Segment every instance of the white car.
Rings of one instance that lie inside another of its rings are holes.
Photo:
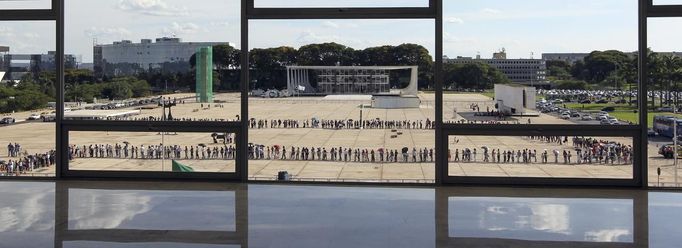
[[[600,121],[604,120],[608,120],[608,116],[603,115],[599,115],[597,118],[597,120],[601,120]]]
[[[570,119],[571,118],[569,114],[563,114],[559,117],[562,119]]]
[[[594,118],[590,115],[586,114],[581,116],[581,120],[587,121],[589,120],[593,120]]]
[[[40,115],[36,113],[32,113],[27,119],[28,120],[37,120],[41,119],[41,116]]]
[[[610,119],[608,120],[610,125],[618,125],[621,123],[616,119]]]

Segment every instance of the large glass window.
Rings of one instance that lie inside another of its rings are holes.
[[[65,4],[65,50],[81,59],[74,67],[67,67],[65,74],[65,104],[72,109],[64,115],[67,120],[185,121],[234,121],[239,119],[240,112],[239,83],[240,78],[239,51],[240,0],[224,1],[211,0],[193,4],[186,1],[174,0],[145,1],[129,0],[115,1],[67,0]]]
[[[69,169],[84,171],[141,171],[186,173],[199,172],[217,172],[226,173],[235,172],[235,161],[236,155],[235,134],[218,132],[210,133],[147,132],[114,132],[102,131],[96,132],[92,131],[84,132],[73,131],[69,133]]]
[[[613,125],[636,124],[638,120],[636,91],[637,67],[636,59],[637,43],[637,1],[608,0],[604,1],[473,1],[459,0],[455,1],[443,1],[443,71],[444,75],[443,116],[444,123],[475,124],[544,124]]]
[[[682,35],[675,32],[670,32],[670,29],[682,24],[682,19],[676,18],[649,18],[648,23],[648,46],[650,50],[647,51],[649,104],[649,110],[647,127],[649,128],[648,148],[649,186],[679,187],[682,180],[682,172],[676,164],[674,145],[675,129],[680,130],[682,125],[680,110],[682,79],[682,52],[678,52],[680,48],[678,41],[682,40]]]
[[[624,137],[551,136],[471,136],[450,136],[448,143],[448,166],[449,176],[492,177],[531,177],[554,178],[588,178],[629,179],[633,178],[633,170],[634,152],[632,138]]]
[[[266,156],[249,160],[249,177],[256,179],[273,179],[284,170],[295,180],[370,181],[391,182],[432,182],[434,178],[435,144],[434,134],[435,122],[435,95],[433,87],[434,20],[304,20],[264,21],[250,21],[250,55],[249,142],[261,147]],[[409,153],[419,154],[419,158],[405,157]],[[392,31],[399,26],[401,31]],[[406,31],[413,35],[405,36]]]
[[[53,21],[20,21],[15,22],[0,22],[0,143],[2,147],[0,154],[0,176],[55,176],[55,125],[50,121],[55,111],[56,91],[55,34]],[[66,60],[76,59],[72,56],[67,55]]]

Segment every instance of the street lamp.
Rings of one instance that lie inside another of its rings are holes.
[[[169,96],[168,100],[163,100],[159,101],[158,106],[159,106],[163,107],[163,111],[162,120],[173,120],[172,111],[172,107],[175,106],[176,106],[177,101],[175,98],[171,101]],[[168,108],[168,116],[166,116],[166,108]]]

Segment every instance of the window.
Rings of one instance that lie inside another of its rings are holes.
[[[679,165],[675,169],[676,163],[674,146],[675,126],[679,131],[681,124],[679,111],[680,101],[680,90],[682,79],[680,72],[682,65],[682,55],[678,41],[682,39],[678,33],[668,31],[673,27],[682,24],[682,18],[649,18],[648,23],[648,46],[651,50],[647,51],[648,75],[648,90],[652,93],[647,104],[649,109],[647,127],[650,131],[648,146],[649,185],[664,187],[679,187],[682,183],[682,172]]]
[[[0,141],[3,150],[0,154],[0,175],[7,176],[29,176],[42,177],[55,175],[55,127],[54,122],[57,84],[56,78],[54,21],[5,21],[0,23]],[[65,59],[67,64],[76,64],[76,58],[72,55],[67,55]]]
[[[83,60],[79,68],[67,68],[65,82],[67,101],[80,103],[79,108],[65,115],[65,120],[156,121],[214,121],[219,122],[238,121],[241,111],[240,91],[239,50],[240,1],[235,0],[227,1],[209,0],[195,6],[179,0],[155,1],[149,4],[141,4],[132,0],[112,1],[66,0],[65,5],[65,48],[68,53],[78,54]],[[92,20],[93,15],[103,17]]]
[[[433,36],[434,24],[432,20],[254,20],[250,22],[251,69],[249,108],[249,142],[263,146],[270,156],[249,160],[249,177],[258,180],[274,180],[279,172],[286,171],[293,180],[314,181],[318,180],[339,181],[396,182],[433,182],[436,161],[434,130],[435,119],[433,83]],[[401,26],[401,32],[377,32]],[[403,32],[411,32],[413,36],[405,36]],[[371,75],[362,72],[372,71]]]
[[[462,124],[510,124],[603,125],[614,124],[629,125],[638,123],[636,50],[637,52],[637,0],[580,1],[443,1],[443,49],[448,58],[443,64],[444,76],[443,119],[445,123]],[[496,86],[510,84],[536,89],[529,99],[518,99],[521,94],[508,94],[508,87]],[[580,59],[576,61],[554,59],[549,55],[557,53],[581,53]],[[600,121],[599,111],[608,112],[616,121]],[[520,104],[524,100],[534,103],[524,108]],[[515,108],[517,112],[511,113],[510,108]]]

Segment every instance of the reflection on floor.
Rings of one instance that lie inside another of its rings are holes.
[[[66,182],[0,182],[0,247],[554,247],[677,247],[682,241],[681,235],[672,235],[682,222],[682,193],[668,193],[633,190],[489,188],[459,187],[360,187],[338,186],[235,184],[172,182],[142,182],[70,181]]]

